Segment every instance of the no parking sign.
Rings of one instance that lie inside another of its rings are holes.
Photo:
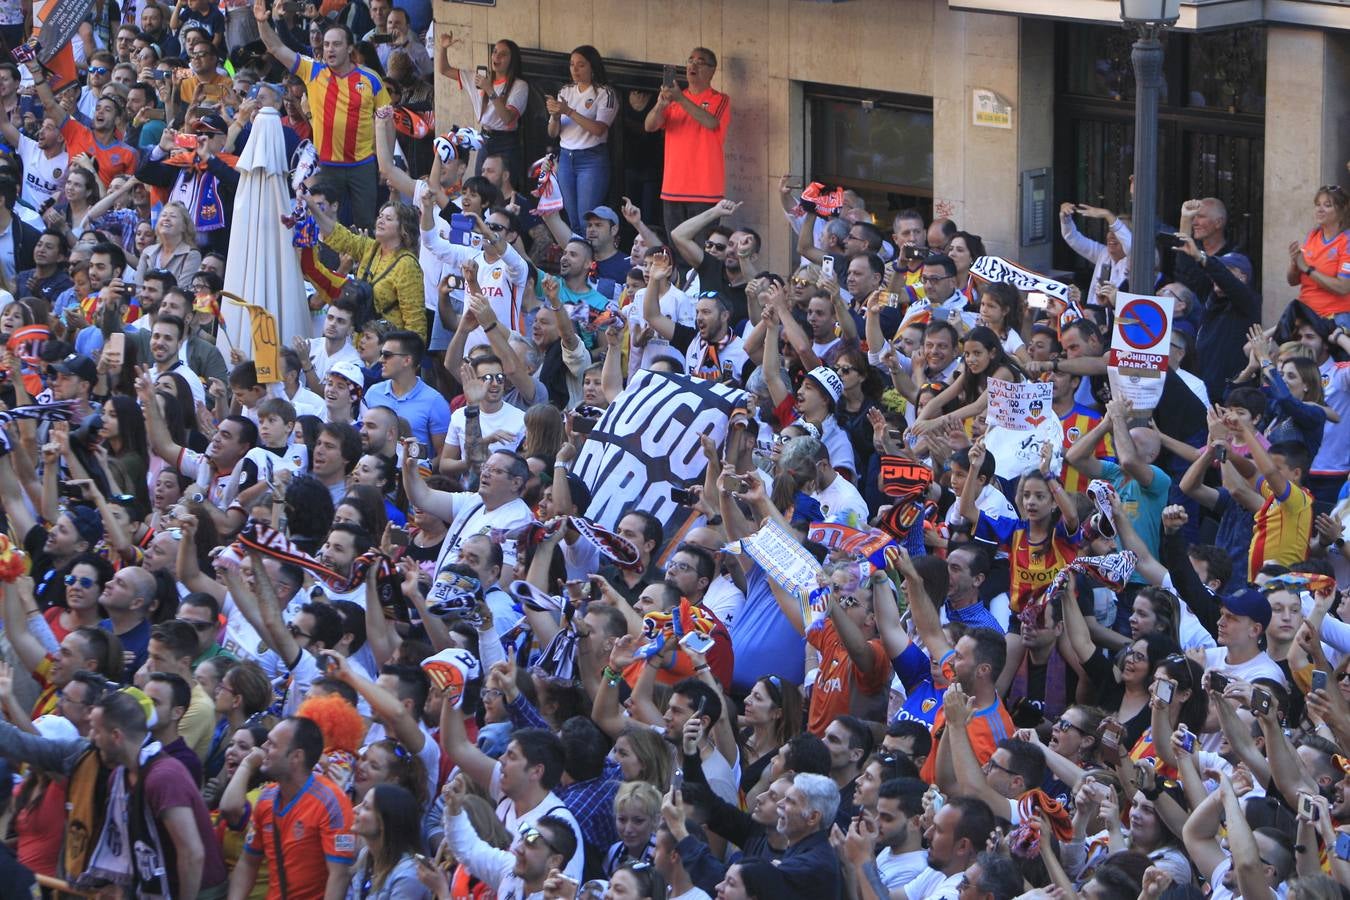
[[[1108,356],[1108,374],[1113,396],[1129,398],[1136,409],[1155,409],[1161,397],[1169,361],[1174,299],[1168,296],[1152,297],[1118,292],[1117,296],[1111,344]]]

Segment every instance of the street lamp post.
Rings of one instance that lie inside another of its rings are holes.
[[[1130,282],[1134,293],[1152,295],[1155,278],[1155,246],[1157,191],[1158,112],[1164,81],[1162,72],[1163,52],[1159,36],[1165,27],[1176,22],[1179,17],[1180,0],[1121,0],[1122,20],[1137,27],[1139,35],[1132,47],[1132,61],[1136,83],[1134,170],[1133,238],[1130,256]]]

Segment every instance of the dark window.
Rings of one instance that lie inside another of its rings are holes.
[[[648,109],[661,85],[663,66],[659,63],[645,63],[606,58],[604,62],[610,86],[616,92],[621,111],[607,134],[612,168],[608,204],[619,213],[623,197],[627,196],[642,209],[644,222],[660,231],[662,220],[659,192],[663,169],[663,133],[646,134],[642,125],[645,115],[632,107],[633,92],[640,92],[648,102],[643,109]],[[570,82],[569,65],[570,54],[522,48],[523,76],[530,84],[530,99],[521,127],[525,161],[528,166],[544,156],[558,142],[548,137],[545,95],[553,95]],[[630,228],[624,223],[625,245],[633,236]],[[677,73],[683,85],[683,66]]]
[[[915,206],[930,217],[933,197],[933,115],[931,98],[857,91],[833,86],[808,85],[804,88],[809,179],[831,188],[841,186],[858,192],[886,230],[890,226],[881,213]]]
[[[1184,199],[1217,196],[1228,207],[1228,235],[1252,261],[1259,281],[1264,140],[1265,31],[1256,27],[1196,35],[1169,33],[1164,37],[1166,86],[1159,116],[1158,217],[1160,227],[1176,225]],[[1057,42],[1060,65],[1056,103],[1055,201],[1080,201],[1128,215],[1131,209],[1130,180],[1134,165],[1134,76],[1130,58],[1131,34],[1119,28],[1067,25],[1058,26]],[[1054,260],[1056,267],[1077,271],[1082,282],[1091,267],[1057,239]],[[1105,239],[1102,222],[1077,220],[1078,227],[1097,240]],[[1170,270],[1170,260],[1162,260],[1164,272]]]

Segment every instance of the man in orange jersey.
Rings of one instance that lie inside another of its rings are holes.
[[[645,131],[665,130],[665,168],[661,197],[664,202],[664,219],[668,235],[676,227],[725,197],[725,171],[724,142],[731,115],[729,97],[710,86],[717,67],[716,55],[710,49],[699,47],[690,52],[686,68],[688,86],[682,92],[676,83],[663,84],[658,100],[645,117]]]
[[[322,179],[348,198],[343,221],[351,220],[358,228],[372,229],[377,209],[377,170],[374,139],[375,111],[390,105],[390,96],[379,75],[354,63],[354,38],[349,28],[337,22],[327,25],[323,37],[323,61],[301,55],[286,45],[271,24],[265,0],[255,0],[253,9],[261,37],[270,54],[306,83],[313,127],[313,140],[321,166]],[[277,3],[278,14],[284,5]]]
[[[356,856],[352,806],[345,793],[326,777],[312,772],[323,751],[324,739],[319,727],[310,719],[289,716],[273,728],[262,748],[255,748],[240,764],[276,783],[263,789],[252,816],[245,847],[230,880],[229,900],[242,900],[250,894],[256,880],[261,860],[266,856],[269,875],[268,900],[315,900],[342,896],[349,879],[349,870]]]

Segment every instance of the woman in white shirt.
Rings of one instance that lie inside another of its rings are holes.
[[[547,99],[549,137],[558,138],[561,147],[556,175],[569,222],[574,231],[584,231],[583,215],[603,203],[608,191],[610,164],[607,140],[609,128],[618,111],[618,102],[615,94],[608,86],[603,62],[597,50],[588,44],[572,51],[569,69],[574,82]]]
[[[503,39],[494,44],[490,56],[490,74],[481,67],[471,76],[449,63],[448,56],[454,36],[446,31],[440,38],[439,70],[441,75],[455,79],[468,96],[483,139],[482,147],[477,154],[475,174],[481,175],[483,163],[488,156],[497,155],[503,158],[514,182],[518,187],[525,173],[518,129],[520,117],[528,103],[529,84],[521,78],[522,66],[520,49],[514,41]]]

